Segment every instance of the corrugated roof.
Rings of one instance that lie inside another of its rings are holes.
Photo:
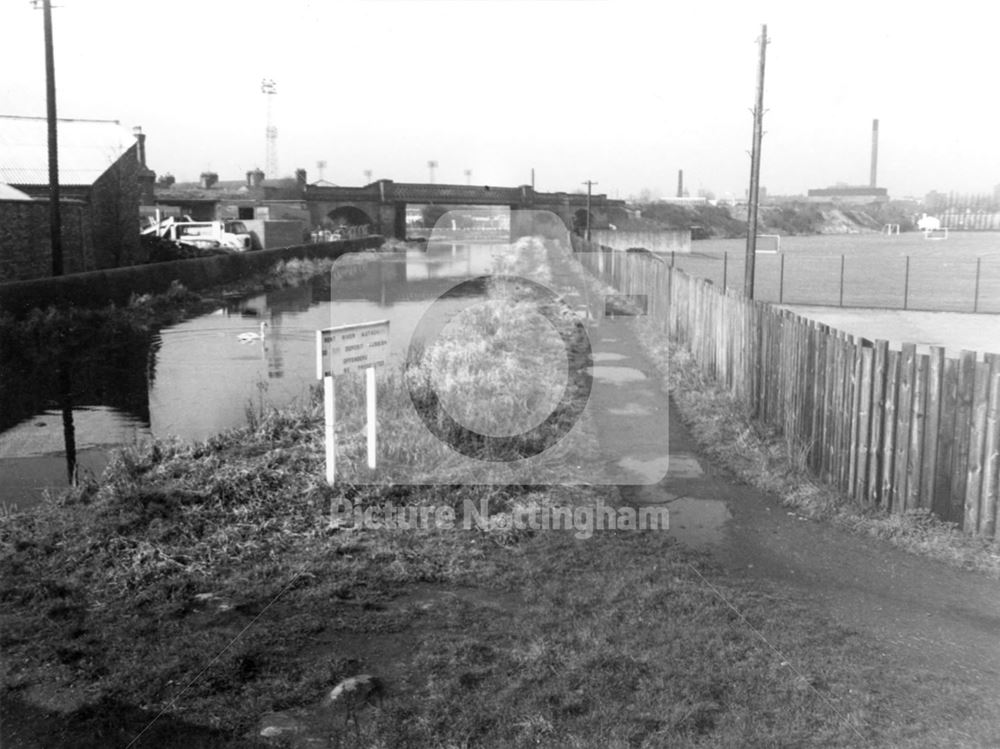
[[[57,125],[59,157],[59,180],[62,185],[91,185],[136,142],[133,133],[116,121],[59,119]],[[17,185],[48,185],[47,119],[43,117],[28,117],[0,115],[0,182]]]
[[[6,184],[0,182],[0,200],[24,200],[29,201],[33,199],[30,196],[21,191]]]

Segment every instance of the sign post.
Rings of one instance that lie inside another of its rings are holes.
[[[333,485],[335,477],[335,395],[334,380],[332,376],[323,376],[324,392],[325,451],[326,477],[327,483]]]
[[[367,429],[368,467],[373,470],[376,466],[376,415],[377,411],[376,404],[375,369],[373,365],[366,369],[366,393],[367,415]]]
[[[370,469],[376,467],[376,402],[375,369],[385,366],[389,351],[389,320],[371,322],[317,330],[317,378],[324,381],[325,450],[326,456],[326,481],[333,485],[335,478],[335,399],[334,376],[350,372],[366,370],[367,462]]]

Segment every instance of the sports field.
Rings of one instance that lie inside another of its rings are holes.
[[[1000,232],[952,232],[946,240],[927,240],[920,232],[891,236],[874,234],[804,236],[759,238],[755,260],[755,297],[768,302],[803,305],[961,312],[1000,313]],[[685,271],[712,280],[716,285],[743,287],[745,239],[696,241],[690,254],[676,254],[672,261]]]
[[[943,346],[946,350],[946,357],[957,358],[962,350],[976,351],[981,355],[985,353],[1000,354],[1000,316],[993,314],[981,314],[873,309],[788,305],[788,309],[806,318],[813,319],[850,334],[873,340],[886,339],[892,349],[899,350],[903,342],[917,344],[917,354],[927,354],[931,346]]]

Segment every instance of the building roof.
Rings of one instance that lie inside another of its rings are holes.
[[[58,119],[57,124],[59,159],[59,180],[61,185],[91,185],[135,143],[135,137],[131,130],[112,120]],[[48,147],[47,118],[0,115],[0,182],[16,185],[48,185]]]
[[[34,200],[30,196],[21,191],[6,184],[0,182],[0,200]]]

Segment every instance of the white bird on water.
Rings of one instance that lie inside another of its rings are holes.
[[[248,343],[259,340],[263,341],[265,337],[265,330],[269,327],[269,323],[263,320],[260,324],[260,329],[259,333],[255,332],[246,332],[242,333],[237,336],[238,340],[242,343]]]

